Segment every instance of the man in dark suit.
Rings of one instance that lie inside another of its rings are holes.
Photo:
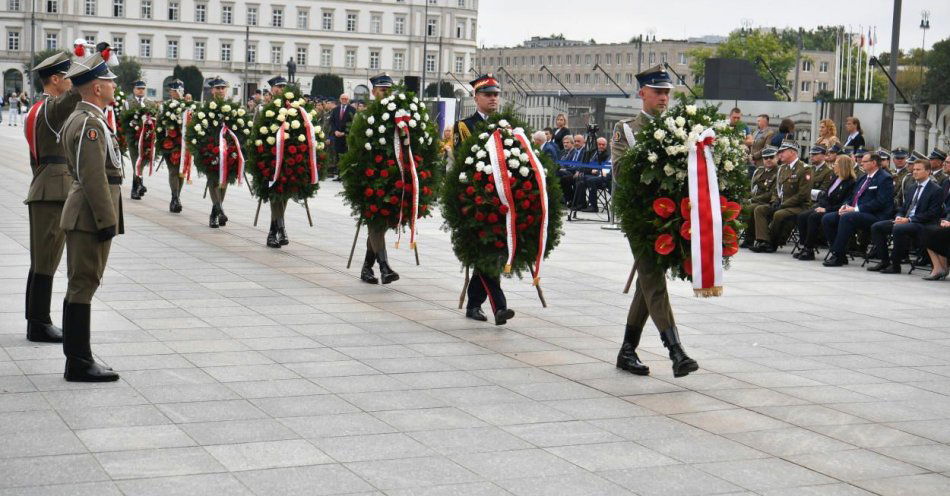
[[[558,161],[560,150],[557,145],[553,140],[553,132],[550,128],[546,128],[542,131],[545,133],[546,139],[541,148],[542,153],[547,154],[554,162]]]
[[[597,201],[597,192],[608,187],[610,183],[610,175],[608,170],[606,174],[599,168],[592,167],[583,169],[578,172],[576,177],[577,197],[579,203],[583,203],[585,195],[587,199],[587,203],[586,207],[582,209],[583,212],[594,213],[598,212]],[[585,163],[598,164],[598,165],[610,162],[610,152],[607,139],[602,136],[596,140],[596,149],[590,151],[585,154],[583,161]]]
[[[347,149],[347,145],[346,141],[349,128],[356,113],[356,109],[349,104],[350,96],[344,93],[339,96],[340,103],[331,113],[329,122],[333,146],[338,161],[340,156],[346,153]]]
[[[930,178],[928,167],[922,161],[914,164],[912,172],[914,181],[914,185],[908,192],[894,220],[884,220],[873,224],[871,230],[873,242],[877,249],[882,261],[866,270],[892,274],[901,274],[901,262],[907,253],[909,240],[912,236],[922,243],[921,237],[925,230],[925,226],[934,224],[939,222],[943,209],[944,194],[940,186]],[[888,233],[893,233],[893,249],[888,257],[887,238]]]
[[[852,236],[858,229],[868,229],[876,222],[889,219],[893,212],[893,180],[887,172],[881,169],[882,160],[880,156],[873,153],[865,153],[861,159],[861,164],[865,175],[859,179],[855,186],[855,192],[851,199],[836,212],[824,214],[822,224],[826,239],[831,245],[831,257],[822,264],[827,267],[844,266],[847,262],[846,250]]]

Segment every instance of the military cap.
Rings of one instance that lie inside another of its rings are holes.
[[[845,146],[843,149],[843,153],[849,156],[854,156],[855,154],[855,148],[850,146]]]
[[[393,79],[387,73],[383,73],[370,78],[369,79],[373,87],[380,87],[387,88],[393,86]]]
[[[822,154],[827,153],[827,151],[825,147],[820,145],[813,145],[810,150],[810,154]]]
[[[225,87],[229,85],[225,80],[218,76],[216,76],[208,80],[208,86],[213,88],[216,87]]]
[[[82,60],[74,62],[71,66],[65,77],[70,78],[75,86],[81,86],[98,79],[114,79],[117,77],[109,68],[107,64],[100,54],[96,53]]]
[[[769,146],[764,148],[761,152],[761,156],[764,158],[769,158],[773,157],[777,154],[778,150],[774,147],[773,146]]]
[[[909,153],[906,149],[902,147],[899,147],[892,150],[892,157],[895,159],[904,159],[908,157]]]
[[[66,53],[60,52],[47,58],[34,67],[33,71],[37,73],[41,78],[49,77],[55,74],[66,74],[71,64],[69,57]]]
[[[662,65],[656,65],[637,74],[636,78],[640,87],[647,87],[663,89],[670,89],[674,88],[673,82],[668,73]]]
[[[839,144],[834,144],[829,148],[827,152],[830,153],[834,154],[838,154],[842,153],[843,149],[842,148]]]
[[[488,74],[482,75],[469,83],[472,86],[476,93],[482,92],[483,93],[498,93],[501,91],[500,84],[497,79],[494,78],[493,74],[489,73]]]
[[[933,160],[945,160],[947,157],[947,153],[943,151],[938,148],[934,148],[930,153],[928,159]]]
[[[183,81],[179,79],[175,79],[168,83],[167,87],[172,90],[179,90],[179,91],[183,90],[185,86],[184,85]]]
[[[287,79],[279,75],[272,78],[267,81],[268,85],[272,87],[285,86],[287,85]]]
[[[891,152],[883,148],[879,148],[875,153],[882,157],[882,159],[889,160],[890,160],[891,156]]]
[[[855,149],[854,150],[854,155],[863,155],[868,152],[864,149],[859,147]]]
[[[777,151],[781,151],[790,149],[799,152],[799,146],[797,142],[790,140],[783,140]]]
[[[146,88],[147,86],[146,82],[142,80],[137,80],[132,83],[133,88]]]

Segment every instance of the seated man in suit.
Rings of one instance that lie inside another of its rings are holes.
[[[890,219],[893,212],[893,181],[890,175],[880,168],[882,161],[881,157],[874,153],[865,153],[861,159],[861,167],[865,174],[858,181],[855,186],[855,191],[849,202],[839,208],[837,212],[826,213],[822,219],[822,226],[825,238],[830,244],[831,257],[822,264],[827,267],[843,266],[847,263],[847,248],[851,238],[858,229],[869,229],[876,222]]]
[[[597,203],[597,193],[598,191],[609,187],[611,178],[609,170],[605,175],[601,169],[592,167],[588,169],[582,169],[576,179],[576,187],[579,188],[577,196],[579,204],[587,196],[587,207],[582,209],[583,212],[594,213],[598,212]],[[583,161],[586,163],[599,164],[610,162],[610,152],[606,138],[601,137],[596,140],[597,148],[587,153]]]
[[[562,140],[563,150],[558,158],[558,162],[580,162],[583,155],[583,149],[575,147],[574,135],[566,135]],[[563,194],[564,202],[569,205],[574,197],[574,183],[573,179],[574,171],[566,167],[562,166],[556,171],[556,175],[559,177]]]
[[[545,140],[540,147],[541,152],[548,155],[555,163],[559,160],[560,150],[553,140],[553,131],[549,128],[545,128],[543,132],[545,136]]]
[[[901,274],[901,263],[908,250],[908,241],[912,237],[918,240],[918,246],[922,245],[922,236],[926,226],[939,223],[943,208],[943,190],[930,176],[927,165],[922,162],[916,162],[913,167],[914,186],[908,193],[894,220],[885,220],[874,223],[871,229],[873,242],[881,259],[880,263],[870,267],[866,270],[892,274]],[[893,249],[888,258],[887,237],[889,233],[893,233]]]

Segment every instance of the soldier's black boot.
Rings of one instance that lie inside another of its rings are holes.
[[[133,182],[131,190],[131,199],[136,200],[141,200],[140,184],[141,186],[141,178],[137,176],[133,175]]]
[[[466,309],[466,317],[470,319],[478,321],[483,321],[481,322],[487,321],[487,317],[484,313],[480,307],[474,307]]]
[[[169,207],[169,211],[173,213],[180,213],[182,210],[182,206],[180,202],[179,194],[177,192],[173,192],[171,201]]]
[[[142,197],[146,194],[147,190],[147,189],[144,185],[144,177],[140,177],[139,180],[139,196]]]
[[[495,325],[505,325],[509,319],[514,318],[515,314],[514,310],[506,308],[500,309],[495,312]]]
[[[219,210],[217,206],[213,205],[209,220],[209,228],[218,228],[220,224],[219,223]]]
[[[31,264],[31,267],[28,273],[26,290],[25,295],[24,317],[29,320],[29,310],[31,289],[33,276],[34,272]]]
[[[53,325],[50,316],[50,302],[52,290],[53,276],[32,273],[32,281],[29,285],[27,316],[28,321],[27,330],[27,340],[34,342],[47,342],[58,343],[63,341],[62,329]]]
[[[371,284],[378,284],[378,280],[375,275],[373,270],[373,266],[376,260],[375,252],[367,248],[364,260],[364,263],[362,267],[360,279],[364,282]]]
[[[670,358],[673,363],[672,366],[674,377],[682,377],[699,369],[697,362],[688,356],[682,347],[676,327],[675,326],[660,332],[661,339],[664,345],[669,351]]]
[[[277,235],[277,225],[276,221],[271,221],[270,228],[267,238],[266,243],[267,246],[273,248],[280,248],[281,246],[278,240]]]
[[[399,274],[394,271],[388,264],[388,258],[385,252],[376,255],[379,265],[382,284],[387,284],[399,280]]]
[[[642,363],[637,354],[636,349],[639,344],[643,329],[640,327],[630,325],[626,325],[624,340],[618,355],[616,364],[617,368],[630,372],[636,375],[649,375],[649,367]]]
[[[289,244],[289,240],[287,236],[283,217],[277,221],[277,239],[280,245],[285,246]]]
[[[66,359],[64,378],[71,382],[111,382],[119,379],[119,375],[111,370],[96,363],[92,356],[90,345],[90,319],[91,308],[89,304],[64,303],[64,337],[63,346]]]
[[[799,255],[797,259],[801,261],[811,261],[815,260],[815,256],[813,248],[803,248]]]
[[[218,206],[218,220],[219,224],[221,227],[225,227],[228,221],[228,217],[226,215],[223,211],[223,207]]]

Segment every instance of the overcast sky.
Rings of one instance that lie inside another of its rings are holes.
[[[478,46],[514,46],[531,37],[562,33],[568,38],[586,40],[593,38],[599,43],[624,42],[637,34],[655,32],[657,38],[683,39],[703,35],[726,35],[746,20],[754,26],[796,27],[814,27],[818,25],[851,25],[856,32],[860,26],[876,26],[880,51],[889,51],[894,0],[792,0],[783,2],[772,0],[665,0],[655,1],[633,0],[480,0]],[[901,21],[901,49],[919,48],[922,42],[921,11],[930,10],[930,28],[925,35],[928,48],[935,42],[950,37],[950,0],[904,0]]]

